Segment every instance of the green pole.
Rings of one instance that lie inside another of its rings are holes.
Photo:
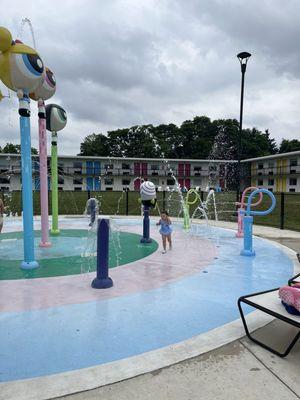
[[[51,235],[59,235],[60,233],[59,229],[58,228],[58,174],[57,151],[57,132],[52,132],[51,153],[51,175],[52,197],[52,222]]]
[[[184,230],[188,230],[190,229],[190,225],[189,210],[189,205],[186,203],[185,203],[183,208],[184,220]]]

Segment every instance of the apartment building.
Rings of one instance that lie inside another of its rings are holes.
[[[223,189],[228,188],[227,172],[236,160],[207,160],[173,159],[166,161],[162,159],[103,157],[71,156],[58,156],[58,184],[59,190],[84,191],[120,191],[126,189],[139,191],[141,179],[151,180],[156,186],[164,189],[173,187],[175,182],[173,176],[175,176],[181,186],[186,188],[199,187],[203,190],[210,186],[218,186]],[[277,192],[300,192],[300,151],[285,153],[250,159],[242,160],[242,165],[247,166],[245,170],[249,170],[249,175],[242,177],[242,187],[249,185],[265,188]],[[21,190],[21,157],[17,154],[0,154],[0,190]],[[33,156],[32,162],[33,174],[33,189],[38,191],[40,187],[39,178],[39,165],[38,156]],[[49,177],[49,189],[51,189],[51,182]],[[50,156],[48,162],[50,174]]]
[[[243,160],[242,163],[249,163],[251,167],[251,185],[268,189],[275,192],[300,192],[300,151],[293,151],[295,152],[283,153],[262,157]]]
[[[173,176],[175,176],[181,186],[186,188],[199,187],[204,190],[210,185],[213,177],[214,185],[219,186],[224,189],[227,187],[226,174],[226,168],[237,161],[227,160],[197,160],[171,159],[167,161],[161,159],[93,157],[79,156],[58,156],[58,184],[59,190],[85,191],[118,191],[126,189],[139,191],[141,179],[151,180],[158,187],[165,188],[174,186],[175,182]],[[20,155],[14,154],[0,154],[0,190],[21,190],[21,162]],[[40,187],[39,178],[39,167],[38,156],[34,156],[32,161],[33,175],[33,189],[38,191]],[[48,158],[49,173],[50,171],[50,157]],[[51,184],[49,177],[49,190]]]

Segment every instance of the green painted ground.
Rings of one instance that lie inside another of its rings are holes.
[[[20,267],[21,260],[16,260],[0,259],[0,280],[29,279],[79,274],[90,272],[96,270],[96,256],[83,257],[79,255],[65,257],[42,259],[38,260],[40,267],[37,269],[29,271],[21,270]],[[140,240],[141,236],[137,234],[121,232],[112,232],[110,236],[109,261],[109,268],[113,268],[122,265],[141,259],[153,253],[159,247],[156,241],[146,245],[141,245]],[[88,230],[73,229],[75,230],[62,230],[59,237],[78,237],[85,238],[88,234]],[[1,234],[0,247],[1,248],[1,239],[21,239],[23,235],[21,231],[9,233]],[[40,232],[35,230],[35,236],[40,238]],[[89,236],[89,241],[95,240],[95,237]],[[12,246],[15,245],[12,241]]]

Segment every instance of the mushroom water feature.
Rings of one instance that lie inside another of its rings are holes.
[[[46,106],[46,129],[52,133],[51,146],[51,175],[52,197],[52,222],[51,235],[59,235],[60,232],[58,226],[58,173],[57,150],[57,132],[61,130],[66,126],[67,120],[67,115],[65,111],[61,106],[54,104],[50,104]]]
[[[45,77],[40,87],[36,89],[33,93],[30,93],[30,98],[38,102],[39,132],[39,147],[40,179],[40,193],[41,215],[41,236],[40,247],[50,247],[51,243],[49,239],[49,231],[48,208],[48,178],[47,155],[47,144],[46,121],[46,117],[45,100],[47,100],[53,96],[56,90],[56,81],[53,72],[48,68],[46,68]]]
[[[143,236],[140,241],[140,242],[145,244],[147,243],[151,243],[150,232],[150,227],[149,210],[150,208],[154,208],[156,204],[156,191],[154,183],[153,183],[149,181],[146,181],[141,184],[140,191],[140,199],[143,206]]]
[[[21,264],[21,269],[33,269],[39,266],[35,260],[34,251],[33,209],[32,186],[31,136],[30,133],[30,104],[29,93],[34,92],[42,83],[45,77],[45,70],[44,65],[37,51],[17,40],[13,40],[10,31],[3,27],[0,27],[0,78],[6,87],[16,92],[19,100],[20,131],[21,139],[21,158],[22,180],[22,197],[23,219],[23,228],[24,260]]]

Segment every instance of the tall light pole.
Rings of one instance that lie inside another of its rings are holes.
[[[237,56],[240,62],[241,68],[242,77],[241,82],[241,88],[240,109],[240,119],[239,126],[238,147],[238,161],[237,182],[237,201],[239,201],[240,193],[241,172],[240,163],[241,159],[242,141],[242,131],[243,113],[243,109],[244,87],[244,81],[247,64],[248,61],[251,56],[251,54],[247,52],[242,52],[238,54],[237,55]]]

